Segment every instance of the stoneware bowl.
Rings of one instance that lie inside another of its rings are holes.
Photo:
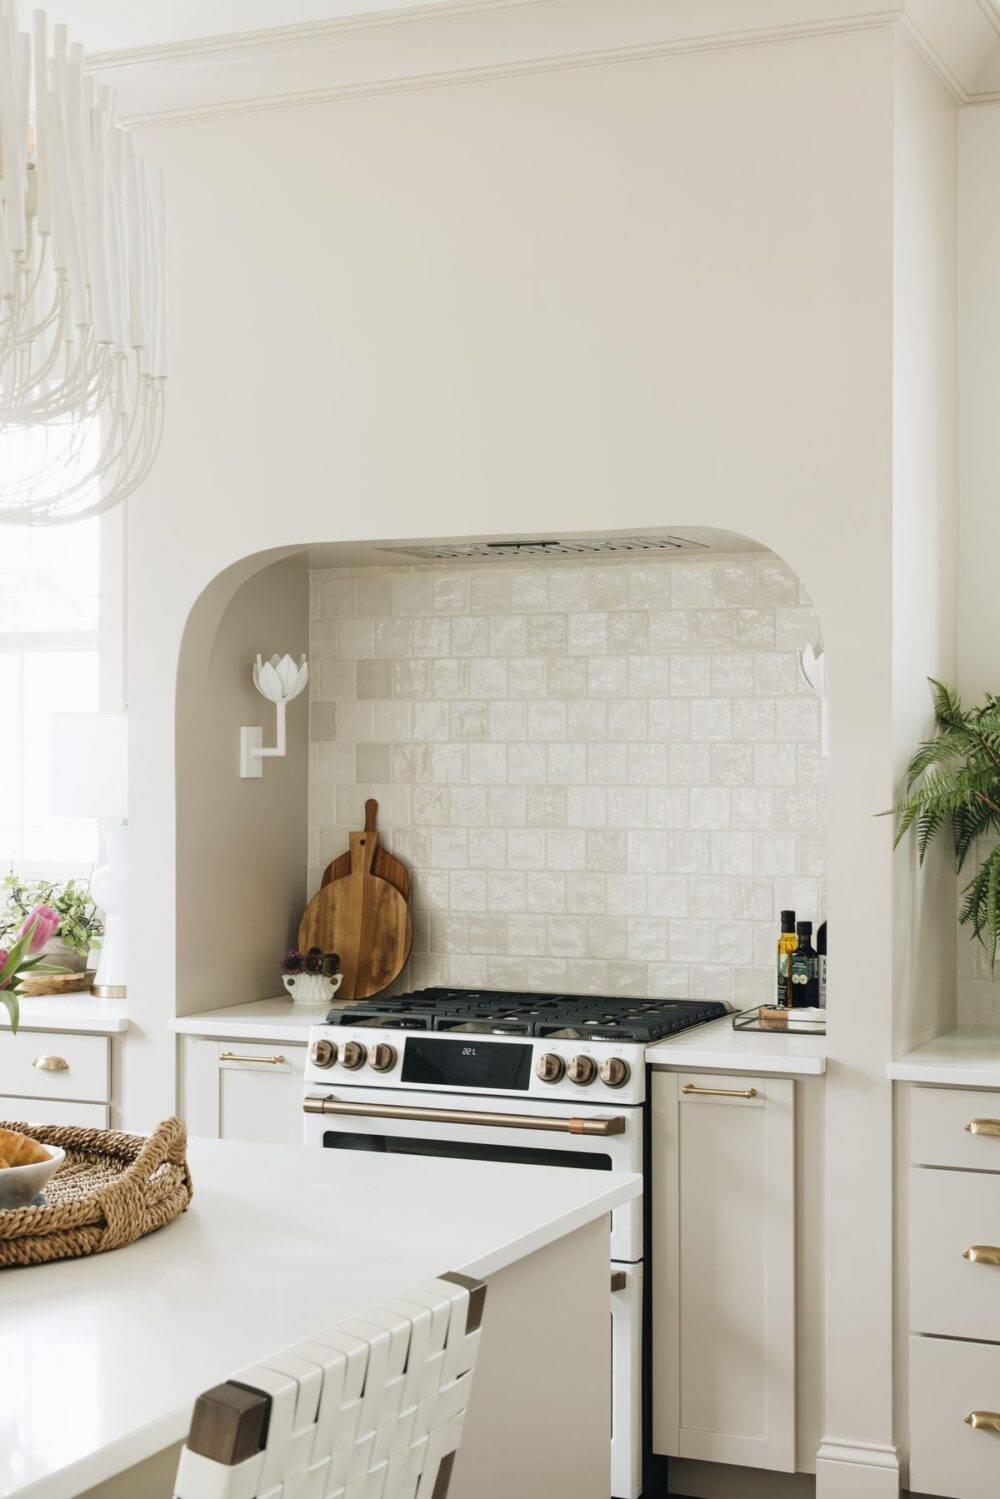
[[[343,975],[339,974],[332,978],[314,974],[301,973],[292,975],[288,974],[283,976],[283,982],[294,1003],[303,1007],[328,1006],[342,983]]]
[[[46,1144],[44,1148],[51,1154],[49,1160],[18,1166],[0,1169],[0,1210],[20,1208],[30,1205],[65,1159],[65,1150]]]

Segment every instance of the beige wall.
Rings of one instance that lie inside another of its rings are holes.
[[[986,690],[1000,693],[1000,590],[997,585],[997,560],[1000,556],[1000,195],[997,190],[997,165],[1000,160],[1000,102],[963,110],[960,128],[959,255],[960,259],[961,545],[959,609],[959,684],[967,701],[979,701]],[[959,1015],[964,1023],[1000,1025],[1000,983],[991,976],[984,951],[962,928],[958,935]],[[974,850],[959,882],[964,885],[976,870],[976,854]]]
[[[906,38],[897,36],[894,73],[893,278],[893,740],[896,795],[905,790],[905,767],[917,744],[934,732],[928,675],[953,683],[957,665],[958,438],[957,325],[957,105]],[[916,841],[911,835],[894,857],[893,1043],[896,1055],[920,1044],[954,1024],[956,979],[955,876],[947,838],[940,838],[919,870]]]
[[[307,698],[303,695],[286,709],[287,756],[264,759],[262,778],[239,778],[239,725],[262,725],[265,747],[275,743],[275,710],[252,685],[251,668],[257,655],[289,654],[296,660],[308,651],[308,573],[302,563],[289,560],[272,565],[241,583],[219,616],[217,599],[224,582],[201,599],[188,623],[181,655],[177,709],[177,819],[176,994],[177,1014],[187,1014],[234,1002],[234,978],[246,1000],[268,997],[281,990],[277,959],[294,942],[305,899],[308,717]]]
[[[175,966],[174,679],[185,618],[209,582],[238,559],[312,541],[712,524],[750,535],[779,554],[800,577],[822,618],[833,683],[829,909],[836,953],[831,984],[828,1199],[833,1223],[852,1222],[851,1240],[829,1244],[830,1432],[858,1444],[890,1443],[889,1161],[885,1066],[890,1050],[892,830],[870,814],[892,796],[891,270],[892,36],[884,29],[716,51],[144,127],[142,149],[168,166],[174,375],[165,441],[153,476],[133,506],[130,528],[134,938],[130,991],[144,1043],[125,1077],[125,1122],[141,1127],[174,1107],[166,1021],[202,981]],[[228,998],[243,999],[251,970],[233,967]],[[182,874],[212,896],[207,875],[191,863]]]

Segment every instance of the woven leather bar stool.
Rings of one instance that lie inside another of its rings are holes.
[[[174,1499],[445,1499],[459,1444],[479,1346],[486,1287],[457,1273],[420,1284],[238,1374],[199,1397],[177,1471]]]

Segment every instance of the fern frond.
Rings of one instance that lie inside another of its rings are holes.
[[[932,689],[935,718],[941,728],[964,726],[965,718],[958,692],[932,677],[928,679]]]
[[[907,790],[911,789],[915,781],[931,766],[948,762],[968,754],[972,737],[967,731],[951,730],[942,734],[936,739],[922,743],[909,762],[907,769]]]

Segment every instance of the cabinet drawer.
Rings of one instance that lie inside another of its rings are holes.
[[[976,1410],[1000,1415],[1000,1346],[913,1336],[910,1340],[910,1488],[913,1493],[949,1496],[961,1495],[963,1499],[995,1499],[1000,1490],[1000,1434],[988,1429],[974,1429],[964,1419]]]
[[[106,1104],[55,1100],[36,1100],[16,1097],[0,1096],[0,1119],[32,1125],[41,1124],[80,1126],[103,1129],[108,1127],[108,1108]]]
[[[911,1086],[909,1092],[909,1160],[912,1165],[926,1165],[1000,1171],[1000,1092],[977,1090]]]
[[[110,1099],[109,1040],[107,1036],[21,1031],[15,1036],[5,1034],[0,1053],[0,1094],[27,1097],[106,1102]]]
[[[1000,1341],[1000,1266],[963,1257],[973,1246],[994,1247],[1000,1260],[1000,1177],[987,1174],[910,1167],[910,1328],[911,1332]]]

